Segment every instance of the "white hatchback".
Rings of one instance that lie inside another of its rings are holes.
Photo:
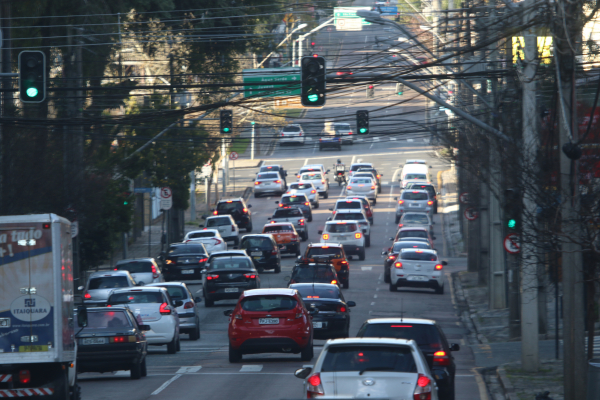
[[[279,141],[280,145],[287,143],[297,143],[304,144],[306,136],[300,124],[291,124],[282,128],[279,134]]]
[[[235,246],[239,245],[239,229],[232,216],[230,215],[219,215],[217,216],[210,216],[206,218],[204,227],[218,230],[222,238],[226,241],[233,241]]]
[[[391,266],[389,290],[393,292],[399,287],[403,286],[410,287],[422,287],[434,289],[437,294],[444,294],[443,267],[448,263],[445,261],[440,261],[436,251],[427,249],[402,248],[395,261]]]
[[[227,251],[227,243],[220,234],[217,229],[209,229],[205,228],[202,230],[192,231],[187,233],[183,241],[185,243],[196,241],[203,243],[209,255],[210,254],[215,251]]]
[[[360,261],[365,260],[365,255],[366,239],[361,227],[357,221],[327,221],[323,230],[319,230],[318,233],[322,235],[320,242],[323,243],[338,243],[342,245],[346,254],[349,255],[358,255]]]
[[[326,200],[328,197],[329,184],[325,176],[322,172],[307,172],[301,174],[298,183],[309,183],[313,184],[317,191],[319,195],[322,195]]]
[[[289,185],[289,188],[286,194],[305,194],[315,209],[319,208],[319,195],[316,188],[313,184],[308,182],[302,183],[297,182]]]

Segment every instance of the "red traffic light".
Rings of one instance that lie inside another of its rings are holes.
[[[311,42],[311,46],[315,46],[315,42]]]
[[[375,87],[373,85],[369,85],[369,89],[373,89]]]

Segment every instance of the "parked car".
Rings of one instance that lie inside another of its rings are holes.
[[[138,286],[128,271],[116,271],[104,272],[100,271],[91,274],[89,277],[84,289],[84,304],[87,306],[105,306],[112,291],[117,288],[124,288]]]
[[[371,231],[370,224],[363,210],[337,210],[336,214],[326,220],[339,221],[356,221],[358,222],[365,237],[365,246],[370,248],[371,236]]]
[[[217,229],[222,238],[227,242],[233,241],[233,245],[235,246],[239,245],[239,229],[232,216],[230,215],[221,215],[217,216],[210,216],[206,217],[205,221],[204,228],[213,229]]]
[[[346,193],[350,196],[359,195],[367,197],[375,206],[377,202],[377,186],[373,178],[365,176],[357,177],[353,176],[349,181],[346,187]]]
[[[321,243],[338,243],[342,244],[347,255],[357,255],[362,262],[365,258],[365,240],[364,235],[358,221],[342,221],[344,222],[327,221],[323,230],[319,230],[318,233],[322,235],[321,238]]]
[[[144,332],[151,329],[148,325],[139,324],[130,310],[125,307],[92,307],[87,309],[88,325],[77,332],[76,339],[78,344],[77,351],[77,372],[111,372],[121,370],[130,370],[132,379],[139,379],[147,375],[146,359],[147,351],[147,342]]]
[[[334,266],[341,286],[346,289],[349,288],[349,282],[350,274],[349,263],[342,245],[334,243],[309,243],[303,256],[298,258],[298,262],[313,262],[324,257]]]
[[[305,366],[295,371],[295,376],[304,380],[302,397],[311,398],[319,397],[328,398],[352,398],[438,400],[434,378],[421,351],[414,340],[383,338],[348,338],[344,339],[333,339],[326,342],[314,366]]]
[[[273,269],[275,273],[279,273],[281,270],[281,253],[278,245],[271,234],[254,234],[243,236],[240,245],[240,249],[245,250],[247,255],[250,256],[257,270],[262,273],[263,270],[268,269]]]
[[[203,273],[203,294],[205,307],[212,307],[215,301],[230,299],[237,299],[243,291],[247,290],[260,288],[260,279],[259,274],[251,258],[247,256],[241,256],[221,257],[214,259]]]
[[[328,198],[329,184],[328,180],[322,172],[306,172],[301,174],[299,178],[298,183],[312,183],[317,190],[320,196],[321,195],[326,199]]]
[[[257,198],[262,195],[280,195],[286,192],[287,187],[285,181],[279,174],[279,172],[274,171],[272,172],[259,173],[256,178],[254,182],[254,197]]]
[[[229,318],[228,334],[229,344],[229,361],[233,363],[240,362],[244,354],[271,353],[271,352],[301,354],[301,361],[310,361],[314,357],[313,344],[313,329],[311,316],[317,314],[318,310],[309,310],[305,307],[297,290],[280,288],[278,289],[264,289],[248,290],[242,293],[235,308],[224,312]]]
[[[383,251],[382,255],[386,256],[384,259],[384,283],[390,283],[390,270],[392,265],[396,260],[397,257],[401,250],[406,248],[421,249],[432,249],[432,248],[428,241],[421,241],[413,240],[413,238],[406,238],[409,240],[395,242],[387,251]]]
[[[304,303],[319,310],[318,314],[314,316],[312,321],[314,332],[314,337],[320,339],[327,339],[345,337],[349,337],[350,317],[350,307],[355,307],[356,303],[352,301],[346,301],[341,291],[337,285],[325,283],[299,283],[291,284],[288,288],[298,290],[303,299]]]
[[[183,241],[185,243],[199,243],[203,244],[206,250],[209,254],[215,251],[223,251],[227,250],[227,243],[221,236],[218,229],[212,229],[204,228],[203,230],[191,231],[186,234]]]
[[[252,220],[250,208],[253,206],[250,204],[246,205],[244,198],[234,198],[232,199],[223,199],[218,202],[215,209],[212,210],[214,215],[225,215],[229,214],[233,217],[235,222],[240,229],[245,228],[247,233],[252,231]]]
[[[286,194],[296,195],[301,194],[305,194],[315,209],[319,208],[319,195],[316,188],[313,183],[308,182],[304,183],[297,182],[295,183],[291,183]]]
[[[159,287],[138,287],[140,288],[119,289],[112,292],[106,305],[112,307],[119,306],[127,307],[134,310],[134,315],[140,318],[143,324],[149,325],[150,329],[145,334],[147,341],[149,345],[167,345],[167,354],[174,354],[180,349],[179,326],[179,319],[176,308],[184,304],[182,301],[173,301],[165,288]]]
[[[451,352],[460,351],[460,346],[456,344],[449,344],[442,329],[434,320],[414,318],[377,318],[366,320],[357,333],[357,337],[384,337],[410,339],[415,341],[424,356],[437,384],[439,398],[443,400],[453,400],[455,396],[455,380],[456,366]]]
[[[280,145],[288,143],[297,143],[304,144],[306,136],[300,124],[291,124],[282,128],[279,134],[279,141]]]
[[[203,243],[196,241],[192,241],[185,243],[174,243],[170,244],[164,256],[163,272],[167,281],[196,280],[201,279],[201,270],[203,269],[208,258],[208,252]]]
[[[271,234],[279,247],[281,253],[295,254],[296,256],[300,255],[300,236],[296,231],[292,223],[272,223],[264,225],[262,234]]]
[[[149,287],[164,287],[173,301],[181,301],[183,304],[176,308],[179,319],[179,327],[180,333],[188,334],[190,340],[197,340],[201,337],[200,328],[200,320],[199,313],[197,309],[197,304],[201,301],[200,297],[194,298],[185,283],[179,282],[171,282],[167,283],[154,283],[146,286]]]
[[[390,292],[395,292],[400,287],[424,287],[434,289],[437,294],[444,294],[443,266],[447,265],[447,262],[439,260],[436,250],[422,249],[412,249],[406,248],[401,250],[391,268],[389,288]]]
[[[306,195],[302,194],[284,194],[279,201],[275,201],[279,208],[292,207],[297,207],[301,209],[308,223],[312,221],[312,209],[311,204]]]
[[[139,285],[143,285],[151,283],[162,282],[166,281],[155,259],[150,257],[144,257],[146,258],[129,259],[121,260],[117,262],[114,268],[115,271],[128,271],[134,280]]]
[[[398,201],[396,209],[396,223],[398,223],[400,219],[405,212],[424,212],[431,216],[433,213],[433,206],[434,202],[430,198],[428,192],[425,190],[404,190],[399,198],[397,197],[393,198]]]

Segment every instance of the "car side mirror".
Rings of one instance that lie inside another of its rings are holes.
[[[206,214],[204,214],[200,216],[202,217],[200,218],[204,219],[208,218],[208,215]],[[200,227],[202,227],[201,224]]]
[[[78,326],[83,328],[88,326],[88,318],[87,309],[85,306],[81,305],[77,307],[77,320]]]
[[[175,307],[179,307],[183,306],[183,301],[181,300],[176,300],[173,302]]]
[[[355,307],[356,305],[357,304],[353,301],[347,301],[346,303],[348,307]]]
[[[442,265],[446,266],[447,264],[448,266],[448,262],[446,261],[442,261]]]
[[[394,200],[398,200],[398,197],[394,197]]]
[[[319,235],[323,233],[323,230],[318,230],[318,233]]]
[[[198,296],[194,298],[194,300],[197,304],[198,303],[202,302],[202,298]]]
[[[80,291],[84,290],[84,286],[79,286],[77,289]]]
[[[214,209],[210,209],[211,212],[214,212],[216,210]]]
[[[298,262],[299,261],[302,260],[302,256],[301,255],[297,257]]]
[[[143,331],[149,331],[151,330],[151,326],[149,325],[139,325],[140,330]]]
[[[384,176],[383,172],[382,174],[381,172],[380,176]]]
[[[232,314],[234,310],[231,309],[223,311],[223,315],[228,317]]]
[[[391,236],[390,241],[393,241],[395,239],[392,237]]]
[[[252,208],[252,206],[253,205],[249,204],[247,206],[248,209]]]
[[[450,350],[453,351],[459,351],[460,349],[460,345],[455,343],[450,345]]]
[[[286,170],[284,173],[284,177],[285,175],[287,178],[288,174]]]
[[[431,164],[430,166],[429,164],[429,168],[432,168]]]
[[[313,369],[313,366],[305,366],[305,367],[298,369],[294,372],[295,377],[299,378],[300,379],[305,379],[309,376]]]
[[[436,224],[435,220],[434,222],[433,220],[432,224]]]
[[[327,210],[332,211],[333,211],[333,208],[330,208]]]
[[[383,255],[387,255],[388,253],[388,251],[384,251],[380,254]]]

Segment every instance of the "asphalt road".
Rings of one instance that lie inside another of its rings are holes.
[[[382,174],[383,190],[374,209],[375,213],[370,246],[367,250],[365,261],[350,260],[350,288],[344,291],[345,298],[358,304],[352,311],[350,334],[355,334],[363,322],[370,318],[399,316],[437,319],[451,343],[461,343],[461,351],[453,353],[458,367],[456,375],[456,398],[463,400],[485,399],[480,378],[475,371],[473,354],[466,344],[466,331],[456,314],[448,279],[449,273],[467,268],[451,258],[446,270],[445,295],[435,295],[433,290],[402,288],[393,294],[383,282],[383,259],[380,252],[391,244],[390,237],[396,233],[394,221],[395,197],[399,194],[398,179],[399,167],[409,158],[426,159],[432,167],[431,171],[435,181],[438,172],[450,168],[436,158],[428,136],[413,127],[424,119],[422,102],[416,99],[407,105],[397,105],[398,97],[390,88],[379,87],[374,98],[366,102],[364,86],[356,86],[329,100],[324,109],[308,111],[302,118],[292,122],[305,124],[313,131],[320,130],[324,119],[329,118],[339,121],[354,121],[356,109],[369,109],[372,119],[380,119],[372,127],[370,135],[359,137],[354,145],[345,145],[342,151],[319,151],[314,137],[301,146],[276,146],[264,163],[282,163],[290,173],[288,182],[294,181],[293,175],[302,165],[318,163],[330,168],[338,158],[348,165],[358,161],[373,162]],[[168,356],[165,347],[151,347],[148,359],[148,376],[136,381],[130,379],[127,371],[104,374],[84,373],[79,376],[84,400],[140,400],[152,398],[158,400],[190,400],[199,398],[248,400],[305,398],[301,382],[292,373],[304,364],[298,355],[272,354],[246,355],[240,364],[229,364],[227,356],[227,319],[222,311],[233,308],[235,301],[220,301],[212,308],[206,308],[200,302],[201,340],[190,341],[182,334],[181,352]],[[320,198],[320,209],[313,210],[314,220],[309,224],[309,240],[303,244],[319,240],[317,230],[324,224],[336,199],[345,196],[344,190],[335,183],[330,172],[331,185],[329,199]],[[374,26],[369,31],[338,33],[344,40],[341,54],[353,54],[370,47],[374,35],[391,34]],[[260,231],[275,208],[276,196],[251,199],[254,231]],[[282,272],[278,274],[268,271],[261,275],[262,287],[283,287],[294,263],[294,256],[284,256]],[[236,173],[236,186],[250,186],[256,170],[240,168]],[[408,110],[405,123],[394,122],[394,135],[387,134],[389,124],[384,120],[389,116],[397,119],[398,110]],[[435,215],[436,247],[441,254],[445,254],[440,217]],[[340,67],[359,62],[360,55],[333,60],[333,66]],[[195,294],[201,295],[202,287],[197,281],[188,285]],[[325,341],[315,340],[315,361]]]

